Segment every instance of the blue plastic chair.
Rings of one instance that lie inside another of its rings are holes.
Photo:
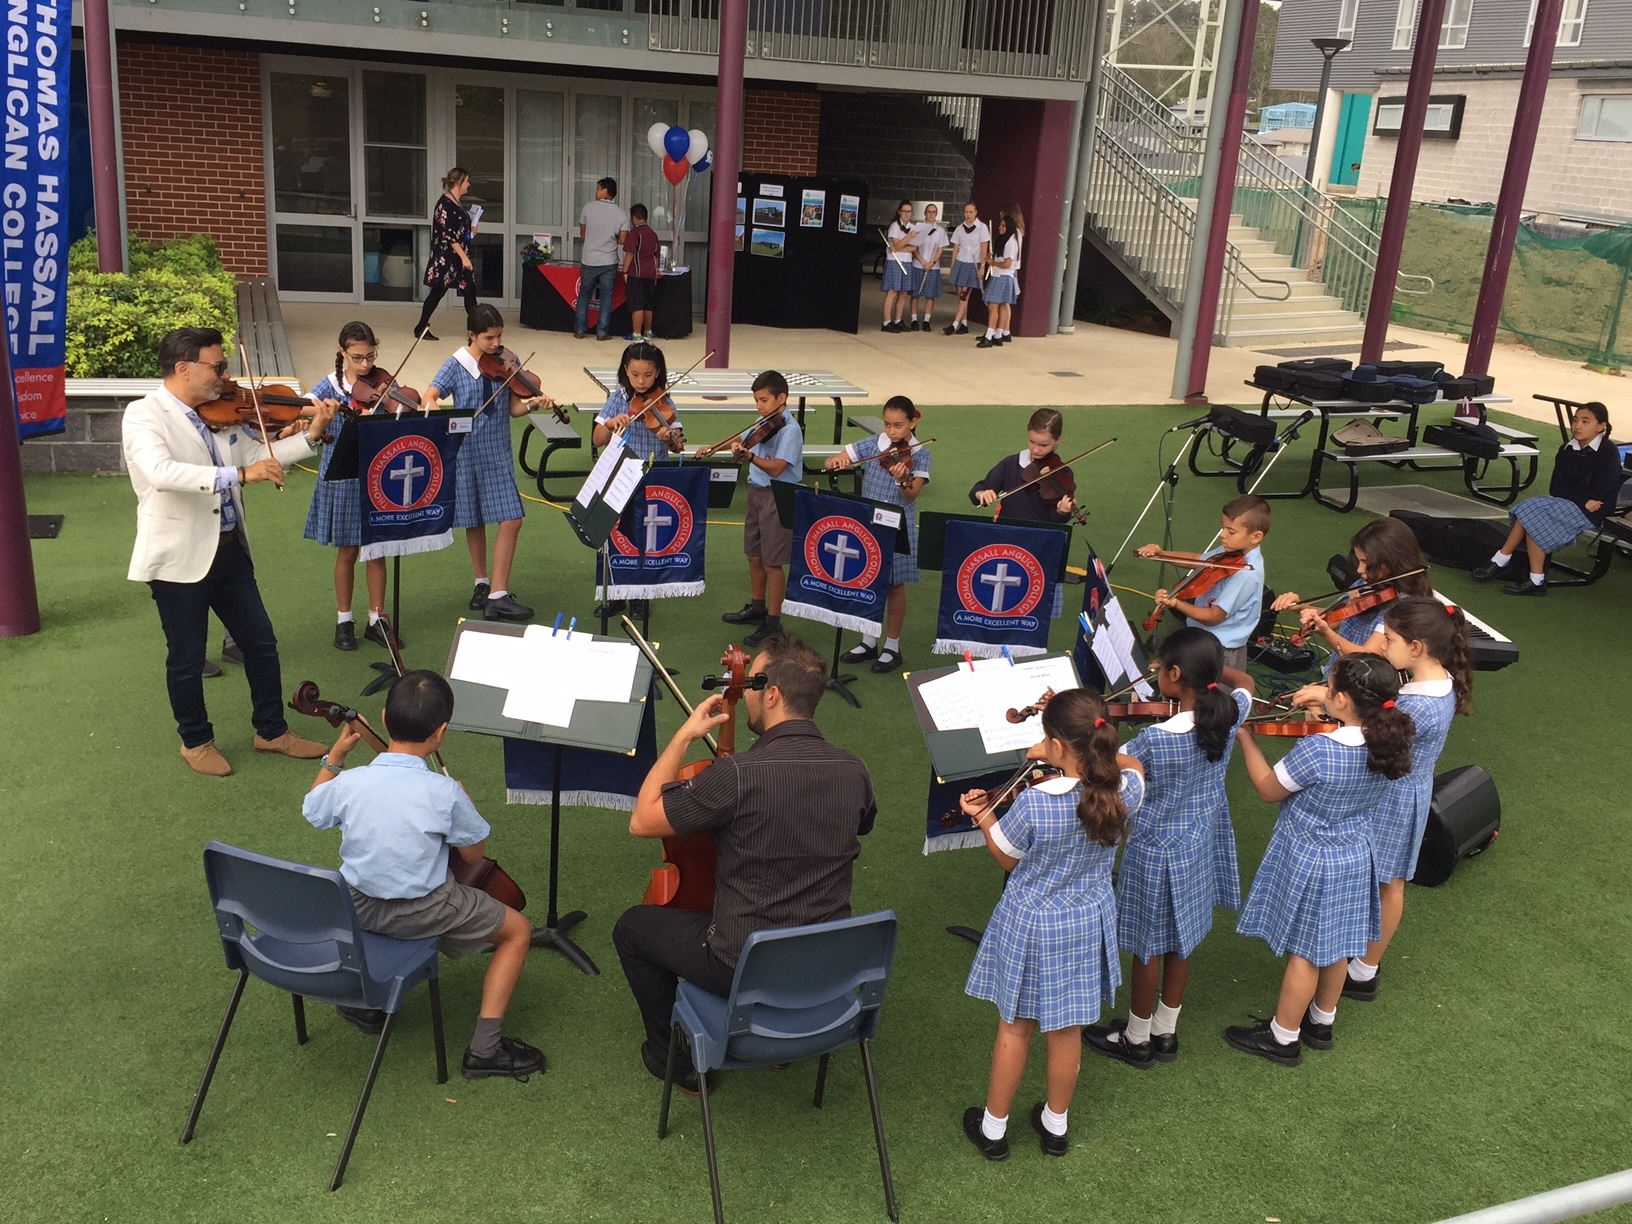
[[[252,975],[292,994],[297,1042],[306,1044],[305,997],[340,1006],[383,1010],[387,1015],[329,1190],[339,1189],[402,1001],[416,983],[428,981],[439,1084],[448,1080],[438,973],[438,939],[401,940],[361,931],[345,880],[338,871],[271,858],[211,840],[204,850],[205,873],[228,966],[239,975],[181,1138],[184,1145],[190,1142],[247,981]]]
[[[659,1140],[666,1137],[670,1103],[682,1041],[699,1078],[701,1109],[716,1224],[724,1224],[707,1077],[710,1071],[772,1067],[820,1057],[813,1106],[822,1107],[830,1053],[854,1044],[860,1047],[889,1219],[899,1220],[870,1050],[895,949],[898,922],[892,910],[872,914],[794,928],[756,932],[745,942],[728,999],[713,995],[686,981],[678,987],[658,1131]]]

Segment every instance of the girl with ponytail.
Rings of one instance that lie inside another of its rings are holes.
[[[1027,757],[1058,768],[1062,775],[1023,790],[1000,821],[990,810],[987,792],[975,789],[962,795],[961,808],[980,828],[993,857],[1011,874],[982,939],[965,990],[998,1006],[999,1022],[985,1107],[971,1106],[963,1116],[964,1133],[988,1160],[1008,1159],[1007,1118],[1026,1066],[1032,1036],[1041,1029],[1047,1040],[1047,1099],[1034,1104],[1030,1117],[1045,1155],[1063,1156],[1068,1148],[1067,1112],[1081,1066],[1081,1027],[1096,1020],[1121,983],[1110,870],[1130,813],[1139,809],[1144,790],[1140,763],[1118,752],[1116,731],[1098,694],[1075,688],[1052,697],[1042,714],[1043,739]]]
[[[1342,996],[1362,1001],[1376,999],[1379,963],[1402,918],[1406,883],[1414,874],[1431,804],[1435,769],[1455,714],[1471,714],[1471,668],[1465,618],[1460,610],[1431,597],[1411,597],[1389,602],[1384,616],[1385,656],[1390,665],[1411,677],[1400,689],[1397,706],[1410,717],[1417,731],[1411,745],[1411,772],[1396,781],[1372,817],[1372,836],[1381,901],[1381,931],[1360,959],[1350,961]]]
[[[1335,662],[1322,701],[1337,730],[1301,738],[1279,763],[1270,767],[1248,727],[1237,732],[1248,774],[1261,799],[1281,805],[1270,842],[1256,874],[1237,928],[1242,935],[1263,938],[1287,963],[1274,1016],[1255,1025],[1228,1027],[1223,1036],[1233,1048],[1290,1067],[1302,1063],[1301,1045],[1330,1050],[1336,1006],[1346,980],[1348,958],[1361,956],[1380,935],[1380,902],[1371,841],[1371,814],[1384,802],[1392,782],[1410,773],[1414,724],[1397,703],[1400,688],[1397,670],[1379,654],[1352,654]]]
[[[1142,1070],[1177,1058],[1176,1026],[1193,952],[1212,927],[1214,906],[1239,909],[1241,901],[1236,851],[1224,781],[1234,734],[1251,709],[1253,683],[1247,675],[1224,666],[1225,652],[1218,638],[1203,628],[1183,627],[1166,636],[1157,650],[1157,681],[1162,695],[1179,702],[1179,714],[1139,732],[1123,750],[1144,767],[1146,800],[1132,823],[1116,886],[1119,947],[1132,955],[1129,1017],[1084,1029],[1084,1042],[1092,1049]]]

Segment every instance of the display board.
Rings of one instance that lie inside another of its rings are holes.
[[[867,188],[861,180],[761,174],[745,171],[739,178],[732,322],[790,328],[824,328],[852,333],[858,331]]]

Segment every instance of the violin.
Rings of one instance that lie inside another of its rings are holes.
[[[1339,595],[1337,599],[1319,612],[1320,618],[1330,625],[1374,609],[1397,598],[1398,593],[1390,579],[1382,582],[1354,588]],[[1301,647],[1306,644],[1313,630],[1312,626],[1299,628],[1290,638],[1292,645]],[[1299,604],[1304,607],[1313,605]]]
[[[1010,803],[1024,790],[1037,784],[1064,775],[1062,770],[1043,761],[1029,760],[996,791],[987,793],[986,802],[976,817],[967,817],[960,808],[954,808],[942,814],[938,820],[943,828],[951,828],[966,820],[978,823],[978,819],[1002,805]]]
[[[475,862],[466,861],[456,848],[450,847],[448,855],[449,870],[456,882],[486,893],[503,904],[518,911],[525,910],[526,900],[523,890],[494,859],[485,857]],[[356,710],[341,703],[323,699],[316,682],[304,681],[297,686],[288,703],[290,708],[303,715],[322,718],[337,728],[344,723],[353,726],[376,754],[389,751],[388,745]]]
[[[1282,718],[1275,715],[1269,715],[1245,719],[1242,725],[1258,736],[1283,737],[1301,737],[1327,733],[1338,730],[1341,725],[1337,722],[1315,717],[1295,718]]]
[[[264,384],[251,389],[231,379],[222,379],[218,386],[217,398],[195,408],[197,414],[209,428],[216,431],[241,426],[258,431],[263,416],[268,430],[281,430],[310,415],[313,405],[311,400],[296,393],[293,388],[283,384]],[[259,414],[256,403],[257,397],[259,401]]]
[[[911,482],[916,478],[910,467],[917,451],[934,443],[936,438],[917,441],[910,436],[892,443],[878,454],[872,457],[868,462],[879,462],[886,470],[905,464],[909,465],[907,472],[902,476],[897,478],[897,482],[903,490],[910,488]]]
[[[1165,719],[1177,715],[1180,711],[1177,700],[1159,700],[1106,703],[1107,717],[1114,721],[1126,721],[1145,718]]]
[[[1228,551],[1203,559],[1196,555],[1160,550],[1152,553],[1138,552],[1134,554],[1145,559],[1190,567],[1192,572],[1168,592],[1169,598],[1189,602],[1204,594],[1229,575],[1251,568],[1241,551]],[[1154,632],[1167,606],[1159,603],[1141,625],[1145,632]]]
[[[1042,494],[1047,499],[1056,503],[1066,497],[1076,498],[1076,485],[1074,476],[1069,469],[1070,465],[1118,441],[1114,437],[1066,460],[1061,460],[1056,451],[1035,462],[1041,473],[1013,489],[999,494],[993,505],[993,522],[1000,516],[1003,500],[1026,489],[1040,485]],[[1080,506],[1075,506],[1067,516],[1067,521],[1079,525],[1086,525],[1088,511]]]
[[[366,414],[382,407],[388,411],[400,412],[404,411],[425,412],[420,391],[397,382],[395,376],[386,372],[383,368],[376,367],[354,381],[348,410],[357,414]]]
[[[1013,708],[1008,709],[1005,716],[1007,721],[1012,724],[1018,724],[1026,721],[1042,712],[1050,701],[1055,695],[1055,690],[1049,686],[1035,703],[1017,709]]]
[[[773,437],[787,422],[786,411],[767,417],[763,417],[746,431],[739,431],[716,443],[698,449],[693,456],[698,459],[706,458],[737,443],[749,451]]]
[[[498,385],[489,401],[496,396],[499,390],[508,390],[522,400],[532,400],[544,395],[539,377],[524,368],[523,364],[510,349],[504,348],[498,354],[484,353],[478,357],[478,368],[483,377],[496,381]],[[550,409],[560,423],[570,424],[570,416],[564,406],[554,403]]]
[[[671,453],[679,454],[685,449],[683,427],[679,424],[676,409],[666,389],[655,388],[645,393],[631,393],[629,400],[629,426],[640,420],[654,434],[666,428],[670,434],[667,444]]]

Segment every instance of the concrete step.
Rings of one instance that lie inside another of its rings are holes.
[[[1336,311],[1318,311],[1314,312],[1292,312],[1276,315],[1260,315],[1243,317],[1238,314],[1233,314],[1229,324],[1229,331],[1239,333],[1253,331],[1300,331],[1312,328],[1319,328],[1363,326],[1363,321],[1348,312]]]
[[[1289,330],[1247,329],[1234,326],[1224,339],[1225,347],[1268,349],[1300,344],[1360,342],[1363,338],[1365,329],[1363,324],[1325,327],[1312,326]]]
[[[1281,316],[1326,314],[1343,311],[1339,300],[1330,296],[1295,296],[1285,300],[1261,299],[1244,290],[1239,290],[1236,296],[1233,312],[1235,318],[1277,318]]]

